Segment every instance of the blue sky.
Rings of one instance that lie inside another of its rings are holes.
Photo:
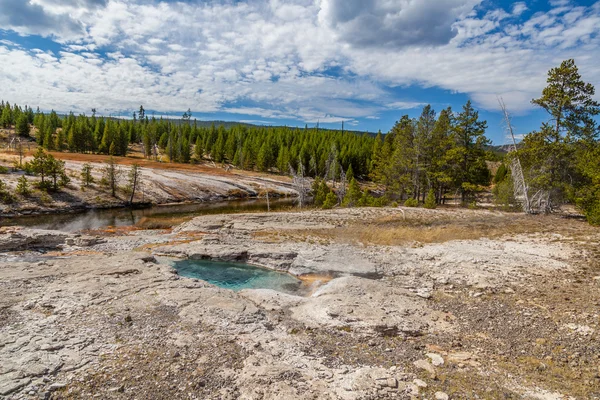
[[[216,119],[289,126],[320,125],[336,129],[344,121],[347,129],[387,132],[402,115],[418,116],[424,104],[431,104],[437,111],[450,106],[457,112],[470,99],[489,125],[487,135],[497,144],[506,143],[497,97],[502,97],[512,115],[516,130],[520,135],[535,129],[548,117],[529,103],[544,88],[547,71],[567,58],[574,58],[584,79],[600,88],[600,1],[552,0],[501,1],[477,0],[275,0],[204,0],[170,1],[138,0],[0,0],[0,99],[64,112],[89,113],[94,107],[103,115],[128,116],[141,105],[157,115],[179,116],[189,108],[197,119]]]

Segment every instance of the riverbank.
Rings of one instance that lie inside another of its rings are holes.
[[[590,399],[600,396],[598,302],[600,298],[599,231],[584,222],[552,216],[535,217],[480,210],[435,210],[384,208],[201,216],[170,230],[124,231],[117,235],[91,236],[13,228],[0,229],[0,394],[12,399],[31,398],[77,399],[98,396],[108,399],[135,398],[207,399],[377,399],[423,397],[431,399],[461,398]],[[196,280],[179,277],[159,256],[195,259],[208,258],[243,261],[305,277],[313,288],[306,297],[265,290],[245,290],[237,293]]]
[[[289,178],[280,176],[225,169],[209,165],[169,164],[130,158],[115,158],[121,171],[116,197],[112,196],[110,189],[101,184],[104,156],[63,153],[53,153],[56,157],[64,160],[70,183],[58,192],[49,192],[34,190],[27,196],[16,195],[17,180],[23,175],[23,171],[13,172],[10,167],[15,155],[4,155],[0,161],[0,165],[10,169],[8,173],[0,175],[0,179],[6,183],[10,193],[16,194],[15,201],[11,204],[0,204],[0,217],[13,217],[21,215],[35,215],[79,212],[90,209],[105,209],[126,207],[130,198],[127,192],[128,169],[133,162],[140,162],[142,179],[134,199],[134,204],[157,205],[175,203],[204,203],[228,200],[265,197],[268,191],[271,198],[292,197],[297,195]],[[93,168],[92,174],[95,182],[89,186],[83,184],[80,174],[84,163],[89,163]],[[32,189],[40,178],[27,176]]]

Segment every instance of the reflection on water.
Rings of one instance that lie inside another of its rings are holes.
[[[266,200],[237,200],[212,203],[179,204],[175,205],[156,206],[145,209],[114,209],[92,210],[74,214],[57,214],[34,216],[26,216],[0,219],[0,226],[22,226],[39,229],[49,229],[70,232],[99,229],[109,227],[137,226],[146,228],[159,227],[164,228],[179,224],[198,215],[215,214],[225,214],[252,211],[267,211],[267,205]],[[270,210],[280,210],[289,208],[294,204],[292,199],[270,200]]]
[[[179,275],[184,277],[200,279],[208,282],[220,287],[237,291],[245,289],[270,289],[282,292],[295,293],[299,290],[302,282],[289,274],[240,263],[215,261],[211,260],[183,260],[172,262],[173,267],[177,270]]]

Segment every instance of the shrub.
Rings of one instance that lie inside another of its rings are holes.
[[[94,181],[92,174],[93,167],[89,163],[85,163],[82,168],[82,170],[80,174],[81,178],[82,181],[85,186],[90,186]]]
[[[7,204],[9,204],[13,203],[14,199],[13,195],[8,191],[8,187],[7,186],[4,182],[0,180],[0,202]]]
[[[49,204],[53,202],[53,198],[45,191],[42,191],[40,197],[40,201],[44,204]]]
[[[405,207],[418,207],[419,203],[417,199],[413,198],[410,198],[406,200],[404,204]]]
[[[375,198],[376,197],[370,196],[371,200],[370,201],[371,206],[376,207],[382,207],[386,206],[389,202],[388,198],[384,196]]]
[[[321,178],[316,178],[313,184],[312,191],[313,191],[314,201],[315,206],[323,206],[325,202],[327,197],[331,192],[331,190],[324,180],[319,179]]]
[[[345,197],[342,204],[345,206],[350,207],[357,205],[360,201],[362,194],[360,190],[360,187],[357,181],[353,177],[350,181]]]
[[[23,196],[27,196],[30,194],[30,190],[28,181],[26,177],[22,176],[18,179],[18,183],[16,188],[16,192],[21,195]]]
[[[329,192],[326,197],[322,207],[324,209],[330,209],[337,205],[338,200],[337,197],[334,192]]]
[[[600,201],[594,205],[590,207],[586,210],[585,215],[587,220],[591,225],[595,225],[600,226]]]
[[[496,184],[492,191],[494,198],[494,203],[504,211],[515,211],[519,209],[519,205],[514,195],[514,188],[512,179],[506,179]]]
[[[0,165],[0,174],[7,174],[9,172],[8,168],[5,167]]]
[[[494,179],[494,183],[497,183],[495,184],[502,182],[506,177],[508,173],[508,170],[505,164],[501,164],[498,169],[495,175]]]
[[[435,193],[433,189],[430,189],[428,193],[424,203],[424,208],[429,209],[435,209],[437,206],[436,198],[435,197]]]

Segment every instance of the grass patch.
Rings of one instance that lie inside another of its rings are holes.
[[[287,233],[296,240],[311,241],[318,239],[342,243],[373,245],[401,245],[409,243],[441,243],[453,240],[477,240],[483,238],[496,238],[511,235],[542,233],[553,233],[561,230],[570,233],[590,229],[580,223],[570,221],[554,216],[539,216],[513,215],[509,217],[502,215],[477,214],[471,215],[456,215],[451,214],[424,216],[404,219],[398,216],[388,216],[376,219],[370,222],[363,221],[331,229],[310,229],[291,231]]]

